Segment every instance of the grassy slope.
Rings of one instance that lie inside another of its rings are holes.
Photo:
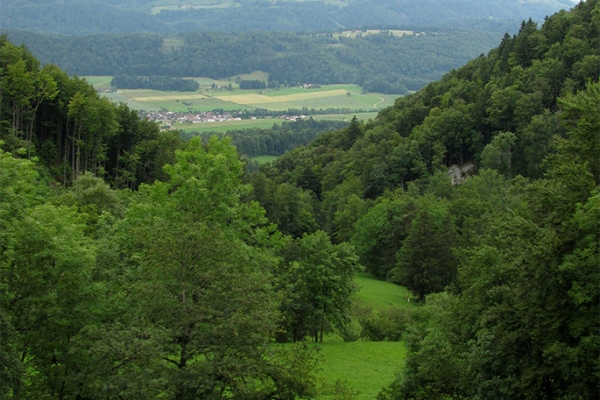
[[[349,388],[359,393],[355,398],[359,400],[373,400],[378,393],[394,379],[398,371],[402,368],[406,350],[402,342],[367,342],[363,341],[346,343],[335,337],[326,337],[325,343],[311,343],[319,352],[322,358],[320,375],[324,382],[332,384],[338,380],[345,381]],[[406,288],[389,283],[377,280],[366,274],[359,274],[355,277],[355,281],[359,286],[360,290],[358,294],[361,299],[375,310],[385,309],[394,306],[403,306],[412,307],[414,303],[408,303],[406,300],[409,294]]]
[[[343,382],[357,394],[356,400],[373,400],[382,389],[393,381],[397,373],[402,366],[406,351],[403,342],[354,342],[350,343],[336,342],[326,342],[312,345],[319,349],[319,353],[322,358],[320,376],[322,380],[328,384],[332,384],[339,380]]]
[[[399,286],[389,282],[381,281],[374,279],[369,275],[364,273],[356,275],[355,280],[360,289],[358,296],[369,306],[376,310],[386,309],[395,306],[409,306],[410,293],[405,287]]]

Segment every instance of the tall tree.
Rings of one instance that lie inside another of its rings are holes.
[[[174,399],[243,397],[248,398],[271,398],[291,389],[289,376],[276,372],[281,366],[268,357],[270,339],[274,334],[277,322],[278,299],[270,284],[270,271],[276,260],[265,247],[269,232],[260,227],[266,222],[263,210],[255,203],[242,203],[240,199],[250,189],[241,183],[243,168],[235,150],[228,141],[213,138],[204,146],[198,137],[190,141],[184,150],[177,152],[177,162],[166,169],[170,181],[140,188],[140,199],[130,209],[121,228],[129,232],[137,253],[136,269],[140,272],[131,305],[144,321],[152,321],[156,347],[147,357],[162,366],[158,376],[162,391]],[[298,396],[311,387],[301,384],[311,376],[296,376],[295,381]]]
[[[285,262],[280,269],[279,280],[285,294],[282,310],[284,315],[284,329],[291,334],[292,341],[299,341],[308,336],[313,338],[315,342],[323,341],[323,334],[336,328],[341,329],[349,322],[349,314],[351,303],[351,296],[355,289],[352,278],[359,268],[358,259],[352,246],[346,243],[332,245],[327,234],[321,230],[311,234],[307,234],[290,243],[285,250]]]

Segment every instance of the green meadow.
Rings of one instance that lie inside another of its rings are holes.
[[[191,124],[174,124],[171,128],[188,132],[200,133],[213,132],[226,132],[230,130],[237,130],[253,128],[260,128],[265,129],[270,128],[277,123],[281,124],[281,120],[277,119],[245,119],[236,121],[212,122],[206,122]]]
[[[263,155],[265,156],[260,156],[252,158],[252,161],[255,161],[262,165],[273,161],[277,159],[277,156]]]
[[[334,335],[328,335],[323,343],[309,343],[317,351],[321,360],[319,376],[327,385],[333,385],[337,381],[341,381],[356,394],[355,400],[373,400],[380,391],[392,382],[403,366],[406,350],[403,342],[372,342],[366,341],[346,342]],[[382,310],[393,306],[412,307],[416,305],[406,301],[410,295],[406,288],[391,283],[378,280],[367,274],[357,274],[354,279],[359,289],[358,297],[375,311]]]
[[[410,292],[404,287],[388,282],[377,280],[365,273],[357,274],[354,280],[359,288],[358,296],[367,306],[371,307],[375,310],[381,310],[399,306],[412,307],[415,303],[410,303],[411,297]]]
[[[402,367],[406,354],[406,350],[403,342],[360,342],[337,342],[311,343],[310,345],[316,348],[321,358],[319,377],[328,385],[333,385],[337,380],[343,383],[356,394],[355,400],[374,400],[379,392],[393,381]]]

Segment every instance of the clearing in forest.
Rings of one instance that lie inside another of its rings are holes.
[[[324,343],[310,343],[319,353],[322,358],[320,378],[329,385],[333,385],[338,380],[342,381],[353,391],[358,393],[354,399],[361,400],[373,400],[381,390],[392,382],[403,367],[406,350],[403,342],[394,342],[390,341],[374,342],[366,341],[344,342],[338,336],[326,336]],[[415,302],[406,302],[410,295],[407,288],[376,279],[365,273],[355,275],[354,281],[359,286],[358,298],[375,311],[379,311],[393,307],[415,307]]]

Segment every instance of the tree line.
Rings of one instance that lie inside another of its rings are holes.
[[[116,75],[111,80],[111,86],[117,89],[149,89],[165,91],[197,91],[200,85],[194,80],[190,79],[174,78],[166,76],[138,76]]]
[[[319,135],[325,132],[329,132],[344,127],[348,123],[341,121],[318,121],[310,118],[293,121],[285,121],[280,124],[275,123],[272,127],[267,129],[257,128],[238,130],[232,130],[225,133],[210,132],[202,133],[186,132],[182,133],[182,138],[190,138],[197,135],[206,140],[210,137],[215,136],[222,138],[225,137],[230,137],[239,154],[251,158],[263,155],[269,155],[278,156],[292,150],[297,147],[307,145]]]

